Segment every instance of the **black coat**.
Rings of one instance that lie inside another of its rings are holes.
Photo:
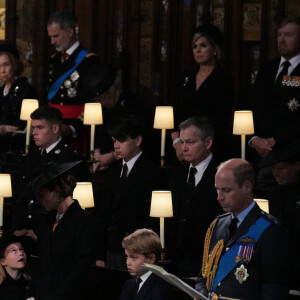
[[[192,193],[188,189],[190,188],[186,185],[189,169],[189,165],[186,165],[183,169],[178,183],[173,193],[174,205],[174,217],[177,224],[176,251],[175,253],[176,269],[177,274],[184,276],[191,276],[196,277],[201,269],[203,248],[206,231],[212,219],[222,211],[217,200],[217,195],[214,183],[214,177],[216,172],[217,164],[214,159],[212,159],[205,171],[202,178]]]
[[[267,300],[282,300],[287,299],[288,291],[286,283],[286,279],[288,272],[287,240],[286,236],[278,222],[270,215],[263,212],[256,204],[243,221],[230,240],[229,235],[228,226],[231,220],[231,214],[229,213],[220,216],[218,221],[215,226],[210,245],[210,251],[220,239],[225,239],[223,254],[227,249],[232,247],[237,239],[245,234],[249,231],[249,227],[255,223],[257,219],[261,217],[266,218],[271,221],[271,225],[266,228],[255,245],[252,257],[249,263],[243,263],[247,270],[249,277],[240,285],[234,274],[237,268],[241,266],[240,261],[237,265],[218,285],[216,290],[216,294],[226,297],[248,300],[258,300],[262,299]],[[207,294],[206,286],[205,285],[206,281],[200,274],[197,280],[196,289],[202,293]]]
[[[15,81],[11,87],[9,93],[5,96],[3,95],[4,87],[3,85],[0,89],[0,125],[12,125],[18,127],[18,130],[23,130],[26,125],[26,121],[20,120],[20,114],[22,102],[23,99],[36,99],[36,94],[34,88],[28,83],[27,79],[23,77],[18,77]],[[0,137],[0,152],[4,153],[10,151],[14,153],[19,153],[24,151],[25,147],[25,135],[21,134],[17,134],[13,136],[9,135]]]
[[[31,149],[26,157],[24,175],[21,185],[23,186],[20,189],[22,192],[17,199],[15,206],[14,204],[12,219],[12,230],[21,229],[25,227],[34,228],[39,221],[39,218],[43,210],[36,202],[33,194],[27,189],[29,184],[36,176],[40,175],[44,166],[48,163],[64,163],[82,160],[82,156],[76,152],[62,139],[47,155],[44,159],[41,155],[41,149],[37,147]],[[83,161],[73,169],[72,172],[78,182],[83,181],[89,181],[89,174],[87,165]]]
[[[135,299],[138,300],[168,300],[172,299],[170,291],[170,286],[167,282],[160,278],[156,275],[152,273],[145,282],[140,289]],[[131,300],[134,289],[136,282],[137,277],[133,277],[124,283],[119,300]]]
[[[180,84],[180,91],[179,96],[174,106],[175,125],[175,129],[178,129],[179,123],[191,117],[208,117],[213,123],[215,131],[215,138],[213,148],[213,153],[222,159],[228,158],[228,140],[232,134],[233,98],[233,88],[228,76],[218,65],[196,91],[196,76],[198,69],[193,72],[186,75]]]
[[[104,198],[100,206],[101,216],[99,220],[100,224],[99,227],[102,232],[99,235],[99,242],[98,259],[105,260],[106,251],[109,250],[113,252],[124,253],[121,243],[124,237],[138,229],[148,227],[153,228],[152,225],[159,224],[159,219],[149,217],[152,191],[160,188],[160,176],[159,169],[147,160],[142,153],[135,163],[124,184],[120,184],[120,177],[122,166],[122,159],[111,167],[110,173],[107,181],[108,185],[106,189]]]
[[[300,86],[288,86],[280,85],[279,87],[274,85],[275,79],[279,66],[280,60],[276,59],[260,69],[253,89],[252,106],[254,122],[255,135],[260,137],[267,138],[273,137],[277,143],[283,141],[289,141],[300,136],[300,107],[293,110],[287,105],[294,97],[300,106]],[[293,76],[300,76],[300,63],[291,74]]]
[[[25,280],[23,276],[22,276],[17,280],[12,279],[6,272],[6,277],[5,279],[0,286],[0,299],[3,300],[26,300],[29,296],[28,291],[28,287],[29,283]]]
[[[91,216],[87,215],[81,208],[76,200],[68,209],[52,233],[52,230],[56,215],[56,211],[46,214],[43,218],[36,231],[38,238],[39,258],[35,281],[35,294],[36,300],[50,300],[85,299],[80,293],[83,281],[86,277],[86,273],[91,262],[93,253],[94,225]]]

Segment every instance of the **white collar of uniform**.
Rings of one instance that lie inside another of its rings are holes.
[[[62,138],[60,137],[59,139],[47,148],[46,149],[47,154],[53,149],[55,148],[57,144],[61,141]]]
[[[197,165],[195,167],[197,171],[195,174],[195,186],[199,183],[202,178],[203,175],[206,169],[212,158],[212,153],[210,153],[208,157],[202,161]],[[193,167],[191,163],[189,168]]]
[[[67,49],[66,53],[70,55],[78,48],[80,44],[79,41],[77,41],[68,49]]]
[[[291,64],[291,66],[289,68],[289,74],[295,69],[300,62],[300,53],[298,54],[289,60],[289,61]],[[281,57],[280,64],[280,69],[284,68],[282,64],[287,60],[285,58]]]
[[[139,286],[139,290],[140,290],[142,286],[145,282],[150,276],[152,273],[153,272],[149,271],[147,272],[141,276],[140,277],[140,278],[142,281]]]
[[[139,153],[127,162],[123,161],[125,160],[123,158],[122,165],[122,166],[126,163],[128,168],[127,175],[128,176],[135,163],[140,156],[141,156],[142,152],[141,150]]]

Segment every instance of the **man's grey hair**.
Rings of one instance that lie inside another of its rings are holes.
[[[75,34],[76,30],[76,18],[73,13],[72,13],[68,11],[59,11],[61,12],[56,12],[50,16],[49,20],[48,18],[47,26],[48,26],[54,23],[58,23],[60,25],[61,29],[65,30],[68,28],[72,28],[74,31]]]
[[[214,138],[214,131],[212,122],[207,118],[203,117],[192,117],[188,119],[179,124],[179,130],[182,130],[192,126],[195,126],[197,129],[197,133],[201,140],[204,141],[207,137],[211,137]]]

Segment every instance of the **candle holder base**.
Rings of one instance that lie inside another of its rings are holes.
[[[161,168],[165,168],[165,161],[164,156],[161,156],[161,158],[160,162]]]
[[[171,262],[171,260],[167,260],[166,257],[165,249],[162,249],[161,256],[160,254],[160,259],[157,261],[158,265],[164,268],[167,265]]]

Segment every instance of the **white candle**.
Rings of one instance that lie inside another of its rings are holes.
[[[163,250],[165,248],[165,244],[164,229],[164,217],[160,217],[160,238]]]
[[[165,141],[166,133],[166,129],[162,129],[161,140],[161,157],[164,157],[165,155]]]
[[[241,136],[241,155],[242,159],[246,160],[245,159],[245,136],[243,133]]]
[[[95,124],[91,124],[91,130],[90,145],[90,150],[91,152],[94,151],[94,146],[95,130]]]
[[[26,136],[26,146],[29,146],[30,142],[30,138],[31,124],[31,119],[30,119],[28,120],[27,121]]]

